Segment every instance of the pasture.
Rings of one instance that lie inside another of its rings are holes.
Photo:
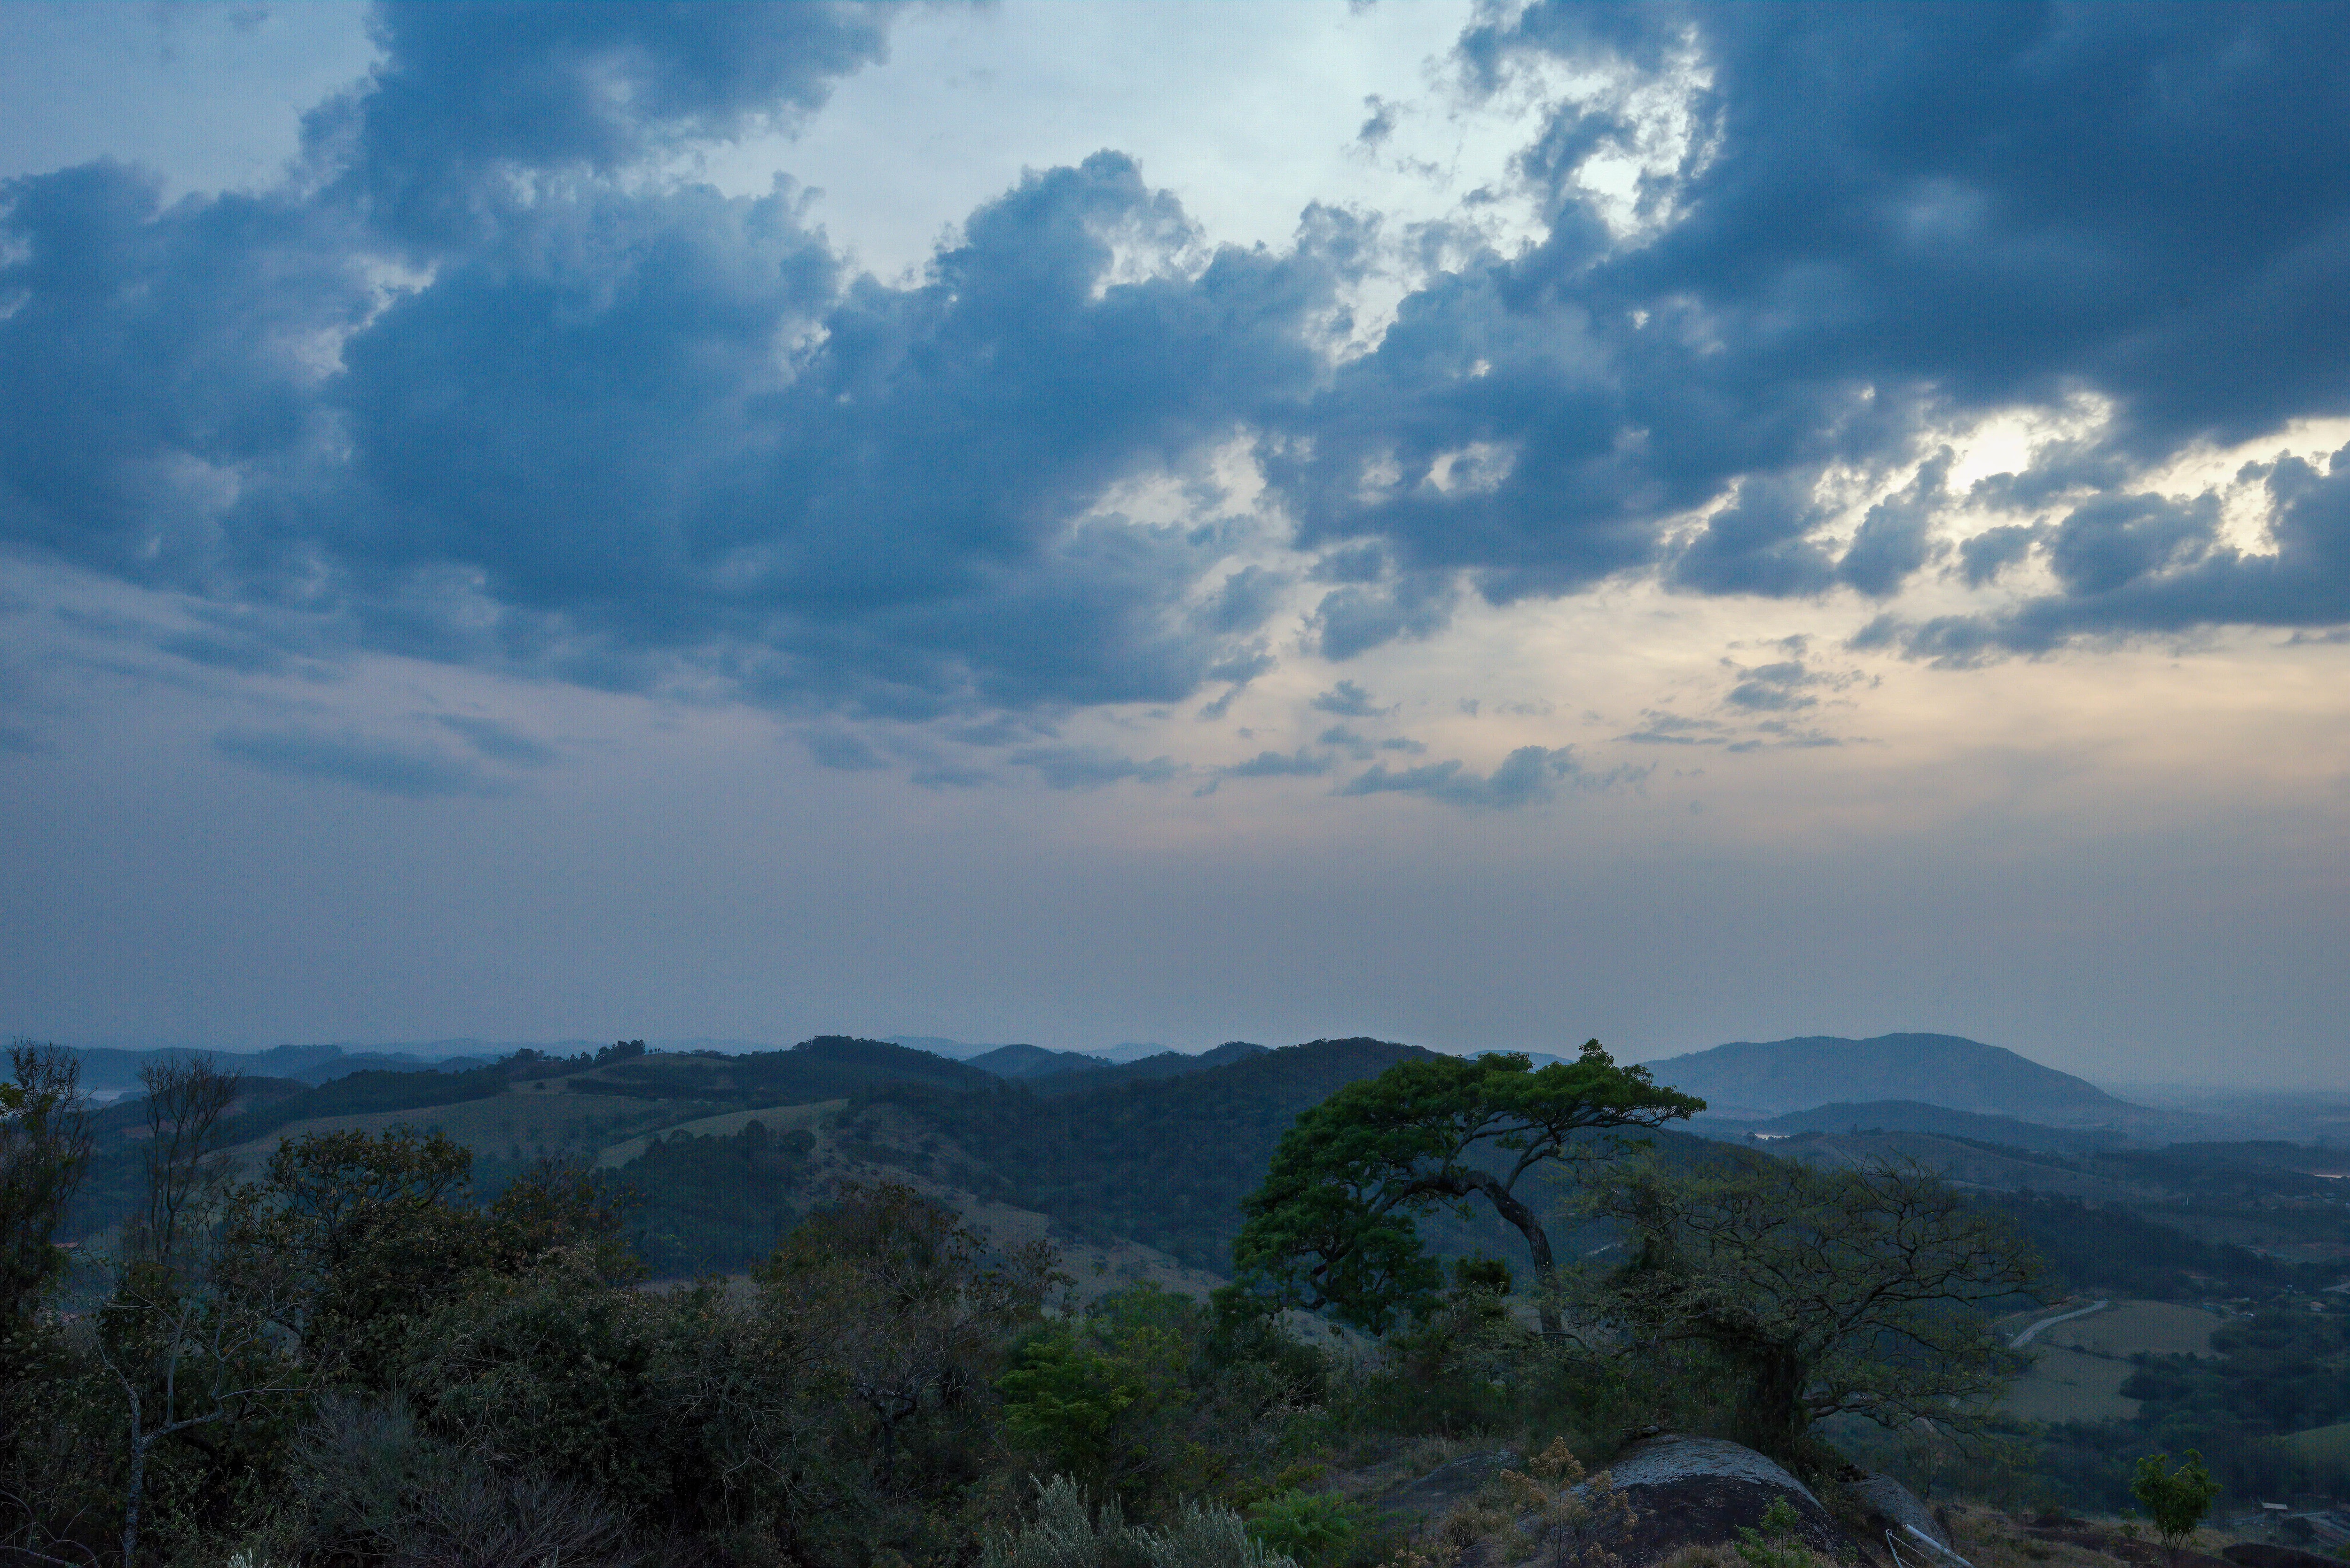
[[[312,1133],[350,1129],[379,1133],[401,1124],[437,1131],[473,1148],[478,1159],[519,1162],[546,1155],[592,1158],[609,1145],[710,1115],[719,1107],[708,1102],[682,1100],[646,1101],[546,1091],[525,1085],[488,1098],[426,1108],[318,1117],[293,1123],[230,1150],[231,1157],[249,1167],[267,1158],[281,1141]]]
[[[2304,1430],[2288,1435],[2282,1440],[2287,1447],[2312,1462],[2350,1466],[2350,1423],[2340,1423]]]
[[[2034,1365],[2011,1389],[2000,1407],[2006,1414],[2024,1419],[2050,1422],[2125,1419],[2137,1416],[2140,1402],[2122,1396],[2119,1388],[2135,1369],[2127,1361],[2109,1359],[2057,1345],[2033,1345]]]
[[[2122,1299],[2105,1311],[2051,1326],[2037,1336],[2042,1343],[2100,1355],[2126,1357],[2138,1353],[2210,1355],[2210,1334],[2227,1320],[2205,1310],[2167,1303]]]
[[[732,1111],[660,1127],[603,1148],[595,1161],[599,1168],[618,1168],[643,1154],[651,1138],[679,1133],[700,1137],[733,1137],[755,1120],[764,1124],[771,1135],[801,1128],[814,1128],[822,1118],[847,1106],[845,1098],[810,1104]]]

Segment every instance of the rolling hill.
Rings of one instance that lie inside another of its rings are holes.
[[[999,1046],[975,1056],[965,1058],[967,1064],[1005,1078],[1023,1079],[1095,1070],[1109,1065],[1107,1059],[1074,1052],[1052,1050],[1026,1044],[1014,1044]]]
[[[1860,1040],[1834,1037],[1804,1037],[1761,1043],[1737,1043],[1644,1064],[1660,1083],[1705,1097],[1712,1116],[1763,1118],[1839,1102],[1907,1101],[2061,1126],[2114,1124],[2145,1117],[2152,1113],[2106,1093],[2081,1078],[2039,1064],[2010,1050],[1956,1036],[1928,1033],[1898,1033]]]
[[[1238,1203],[1262,1179],[1273,1148],[1298,1115],[1344,1085],[1411,1057],[1435,1054],[1419,1048],[1360,1038],[1318,1041],[1274,1051],[1231,1044],[1210,1055],[1231,1054],[1219,1064],[1163,1079],[1125,1075],[1158,1058],[1090,1074],[1056,1075],[1047,1083],[1084,1086],[1048,1096],[1024,1084],[1006,1084],[993,1093],[944,1097],[911,1086],[876,1091],[849,1114],[892,1109],[962,1153],[958,1160],[941,1151],[935,1168],[976,1192],[1042,1212],[1085,1231],[1130,1237],[1198,1268],[1222,1270],[1240,1221]]]

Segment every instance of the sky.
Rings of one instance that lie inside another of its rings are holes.
[[[921,1034],[1074,1048],[1372,1034],[1451,1050],[1605,1044],[1635,1060],[1794,1033],[1959,1033],[2106,1082],[2350,1088],[2350,85],[2346,5],[1762,5],[1014,0],[967,5],[0,4],[0,1032],[87,1044]]]

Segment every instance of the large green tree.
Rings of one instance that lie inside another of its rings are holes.
[[[1534,1067],[1526,1055],[1513,1053],[1408,1060],[1372,1079],[1347,1085],[1301,1116],[1277,1147],[1265,1182],[1243,1203],[1246,1221],[1233,1250],[1243,1295],[1263,1306],[1331,1310],[1342,1319],[1374,1333],[1432,1302],[1442,1282],[1418,1232],[1416,1217],[1441,1205],[1465,1214],[1479,1197],[1523,1237],[1530,1256],[1544,1334],[1560,1334],[1552,1247],[1538,1213],[1519,1189],[1535,1168],[1607,1156],[1619,1145],[1607,1133],[1652,1128],[1705,1108],[1703,1100],[1657,1085],[1643,1067],[1617,1064],[1595,1039],[1585,1045],[1577,1061]]]
[[[1748,1151],[1725,1150],[1700,1171],[1674,1171],[1653,1160],[1630,1162],[1598,1186],[1589,1207],[1622,1227],[1627,1259],[1600,1284],[1599,1306],[1638,1344],[1656,1348],[1699,1347],[1721,1358],[1739,1386],[1737,1413],[1746,1441],[1783,1459],[1803,1461],[1810,1425],[1831,1415],[1855,1414],[1898,1430],[1923,1416],[1946,1428],[1978,1428],[2023,1364],[1978,1308],[2031,1290],[2039,1263],[2002,1212],[1971,1205],[1939,1177],[1916,1164],[1830,1170]]]

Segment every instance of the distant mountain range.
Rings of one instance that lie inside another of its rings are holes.
[[[1819,1036],[1732,1044],[1645,1064],[1659,1082],[1706,1098],[1709,1116],[1762,1132],[1844,1131],[1856,1127],[1947,1134],[2030,1147],[2074,1147],[2074,1140],[2051,1137],[2050,1128],[2137,1126],[2177,1117],[2121,1100],[2078,1077],[2037,1064],[2012,1051],[1958,1036],[1918,1033],[1860,1040]],[[910,1054],[900,1061],[957,1064],[991,1080],[1018,1082],[1048,1097],[1122,1083],[1182,1076],[1261,1054],[1264,1047],[1239,1041],[1193,1054],[1134,1042],[1097,1053],[1047,1049],[1030,1044],[977,1044],[941,1037],[899,1036],[886,1043]],[[336,1044],[282,1045],[256,1053],[213,1053],[249,1075],[319,1085],[368,1071],[463,1072],[511,1055],[518,1044],[461,1039],[360,1049]],[[204,1054],[183,1048],[140,1051],[81,1049],[85,1086],[106,1098],[137,1089],[139,1070],[153,1060]],[[663,1041],[667,1060],[714,1054],[775,1057],[748,1041]],[[593,1051],[602,1041],[539,1042],[535,1048],[555,1057]],[[1961,1117],[2011,1118],[2015,1126],[1969,1125]],[[1537,1067],[1570,1057],[1528,1052]]]
[[[961,1061],[974,1062],[1003,1053],[1037,1053],[1055,1058],[1073,1058],[1097,1064],[1121,1064],[1164,1054],[1198,1054],[1174,1052],[1171,1047],[1153,1043],[1124,1043],[1101,1051],[1090,1053],[1054,1051],[1026,1044],[974,1044],[945,1037],[925,1036],[885,1036],[889,1043]],[[1035,1060],[1024,1054],[1002,1058],[1007,1063]],[[1005,1076],[1029,1076],[1031,1073],[1006,1072]]]
[[[1803,1037],[1763,1043],[1738,1043],[1644,1064],[1659,1082],[1702,1096],[1715,1117],[1765,1118],[1833,1104],[1905,1101],[2061,1126],[2132,1121],[2150,1114],[2077,1077],[2037,1064],[2010,1050],[1956,1036],[1929,1033],[1895,1033],[1862,1040],[1831,1037]]]
[[[464,1041],[437,1043],[453,1049],[421,1046],[411,1049],[373,1048],[354,1051],[334,1044],[283,1044],[261,1052],[235,1053],[189,1047],[166,1047],[145,1051],[108,1048],[78,1048],[73,1053],[80,1062],[83,1089],[102,1096],[139,1090],[140,1070],[156,1062],[205,1055],[247,1075],[320,1084],[358,1072],[374,1070],[456,1072],[484,1065],[510,1053],[515,1047]],[[594,1050],[597,1043],[566,1042],[549,1051]],[[472,1054],[461,1054],[457,1047],[470,1048]]]

